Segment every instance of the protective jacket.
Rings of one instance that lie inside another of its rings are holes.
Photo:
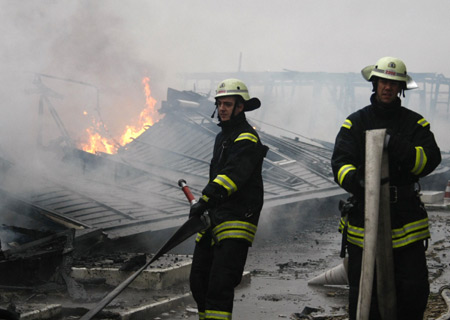
[[[209,182],[202,192],[202,198],[207,202],[213,230],[217,241],[230,238],[246,240],[251,246],[255,235],[260,214],[263,204],[263,182],[261,172],[262,164],[268,148],[261,143],[258,134],[246,120],[245,113],[242,112],[230,120],[218,123],[222,130],[216,137],[212,159],[210,165]],[[202,236],[201,232],[196,239],[199,240]]]
[[[340,232],[346,231],[347,241],[362,247],[364,234],[364,194],[365,130],[386,128],[389,139],[388,145],[391,204],[391,219],[393,248],[399,248],[430,237],[427,214],[418,195],[418,179],[427,175],[437,167],[441,160],[440,150],[430,129],[430,124],[419,114],[402,106],[399,98],[389,105],[378,103],[374,95],[371,96],[371,104],[351,114],[344,122],[336,138],[335,147],[332,157],[332,167],[335,181],[343,188],[353,195],[353,208],[348,215],[348,221],[345,216],[341,219]]]

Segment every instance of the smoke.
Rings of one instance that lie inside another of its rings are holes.
[[[92,124],[93,116],[97,121],[102,120],[113,135],[118,136],[127,124],[138,118],[140,112],[145,106],[145,98],[141,81],[146,75],[155,80],[152,89],[159,90],[158,80],[163,78],[161,69],[150,60],[146,61],[139,58],[134,49],[137,43],[124,32],[124,19],[116,12],[111,12],[99,3],[86,1],[63,3],[56,1],[26,1],[17,3],[3,1],[1,5],[2,23],[9,44],[1,52],[4,69],[1,76],[2,92],[4,98],[2,136],[19,137],[13,141],[2,141],[2,145],[10,149],[21,148],[25,145],[34,145],[39,131],[46,143],[61,136],[61,125],[57,124],[50,108],[54,108],[71,138],[76,141],[83,138],[86,128]],[[48,89],[53,93],[42,103],[42,114],[39,114],[39,100],[44,91]],[[36,83],[42,84],[39,88]]]
[[[86,138],[86,129],[95,121],[102,121],[111,137],[119,138],[126,126],[136,123],[145,104],[142,79],[149,76],[152,95],[157,101],[157,109],[165,98],[168,86],[182,91],[194,89],[192,84],[184,81],[181,74],[197,72],[278,72],[286,69],[303,72],[359,73],[362,68],[388,55],[403,59],[412,73],[438,73],[450,78],[450,66],[447,62],[449,49],[447,32],[450,28],[450,2],[446,0],[428,2],[419,0],[379,1],[375,3],[353,0],[286,0],[282,1],[256,0],[207,1],[145,0],[120,1],[114,0],[83,0],[69,1],[47,0],[0,0],[0,34],[2,41],[0,52],[0,157],[24,162],[28,169],[50,175],[53,169],[50,158],[43,159],[37,147],[39,139],[47,146],[62,144],[61,136],[67,133],[76,143]],[[261,98],[262,109],[249,113],[249,117],[287,130],[291,133],[256,122],[264,130],[274,134],[292,136],[292,131],[303,136],[333,142],[340,126],[350,111],[364,106],[369,102],[370,86],[357,92],[354,102],[342,111],[334,106],[330,92],[326,90],[319,96],[315,96],[311,88],[304,88],[292,94],[281,90],[275,95],[250,83],[251,95]],[[447,137],[449,120],[444,117],[436,117],[430,121],[442,150],[450,150],[450,141]],[[282,220],[285,227],[292,217],[304,218],[314,210],[304,204],[302,208],[290,208]],[[28,179],[9,181],[13,189],[27,189]],[[207,93],[215,89],[211,82],[197,90]],[[279,222],[271,220],[260,223],[263,229]],[[42,96],[49,97],[40,103]],[[104,171],[97,170],[99,177]],[[412,105],[419,111],[419,105]]]
[[[183,73],[198,72],[272,71],[292,70],[314,72],[359,72],[364,66],[375,63],[379,57],[388,55],[400,57],[405,61],[410,72],[441,73],[450,78],[450,66],[447,62],[449,52],[446,32],[450,26],[448,16],[450,4],[447,0],[434,1],[432,5],[422,1],[380,1],[375,4],[352,0],[288,1],[232,1],[222,2],[201,0],[183,1],[136,1],[84,0],[65,2],[53,0],[30,0],[16,1],[0,0],[0,30],[4,44],[1,49],[0,93],[2,97],[0,146],[10,152],[17,152],[35,144],[40,124],[47,140],[60,136],[60,130],[45,105],[43,117],[38,114],[40,92],[33,83],[37,73],[78,81],[84,84],[52,78],[41,78],[42,84],[62,96],[49,98],[71,137],[76,141],[83,138],[92,116],[98,116],[98,110],[111,135],[118,137],[126,125],[137,119],[145,103],[141,82],[143,77],[149,76],[153,95],[159,103],[165,98],[167,88],[193,89],[178,76]],[[332,104],[325,98],[318,105],[309,91],[297,95],[291,106],[275,101],[263,101],[263,108],[250,116],[304,134],[332,142],[345,115],[343,111],[330,109]],[[437,131],[437,138],[448,150],[448,143],[443,135],[448,121],[431,126]],[[363,107],[368,101],[369,89],[364,97],[353,108]],[[253,96],[262,96],[263,90],[254,90]]]

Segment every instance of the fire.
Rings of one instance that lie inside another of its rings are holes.
[[[98,132],[94,132],[94,128],[87,128],[86,131],[88,133],[89,137],[89,143],[86,144],[82,149],[87,152],[92,153],[102,152],[112,154],[117,152],[117,146],[111,143],[109,139],[106,138],[101,136]]]
[[[148,127],[160,120],[160,116],[155,108],[157,101],[152,97],[149,83],[150,81],[149,77],[145,77],[141,80],[144,87],[145,100],[146,108],[141,111],[137,125],[126,125],[122,135],[119,139],[107,138],[100,134],[102,125],[93,118],[92,120],[93,124],[92,126],[86,129],[88,136],[88,142],[82,144],[82,150],[92,153],[102,152],[112,154],[116,153],[120,145],[123,146],[142,134]],[[83,111],[83,115],[87,116],[89,114],[85,111]]]
[[[151,96],[151,92],[149,83],[150,79],[146,77],[142,79],[142,83],[144,87],[144,91],[146,98],[146,108],[141,111],[138,122],[138,126],[133,126],[127,125],[125,130],[120,139],[121,146],[130,142],[144,132],[148,127],[153,125],[155,122],[159,121],[159,115],[155,108],[157,101]]]

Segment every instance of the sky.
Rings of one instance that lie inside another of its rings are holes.
[[[42,104],[42,115],[39,114],[39,99],[41,91],[37,91],[38,74],[48,75],[56,78],[41,76],[40,81],[55,93],[49,101],[74,140],[83,139],[83,132],[100,110],[103,122],[114,136],[118,135],[126,124],[133,122],[145,106],[142,79],[149,76],[153,96],[159,103],[165,99],[168,87],[184,90],[178,74],[193,72],[236,72],[241,54],[241,71],[281,71],[285,69],[312,72],[355,72],[385,56],[399,57],[406,63],[409,73],[423,72],[438,73],[450,78],[450,45],[447,34],[450,29],[450,0],[379,1],[375,2],[356,0],[282,0],[278,1],[256,0],[239,1],[191,0],[187,1],[165,0],[71,0],[0,0],[0,80],[0,93],[2,100],[0,111],[0,148],[20,153],[26,143],[36,140],[37,132],[46,132],[48,139],[57,136],[58,130],[46,100]],[[299,119],[306,111],[314,112],[312,105],[308,110],[279,110],[266,105],[265,122],[273,118],[278,125],[284,121],[280,113],[291,119]],[[333,141],[343,119],[332,119],[333,125],[317,126],[324,140]],[[446,137],[448,121],[436,126],[438,142],[450,150],[450,143]],[[318,133],[300,130],[293,120],[288,129],[313,137]]]

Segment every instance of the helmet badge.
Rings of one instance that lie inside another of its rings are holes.
[[[396,68],[396,64],[394,62],[390,62],[388,65],[388,67],[395,69]]]

